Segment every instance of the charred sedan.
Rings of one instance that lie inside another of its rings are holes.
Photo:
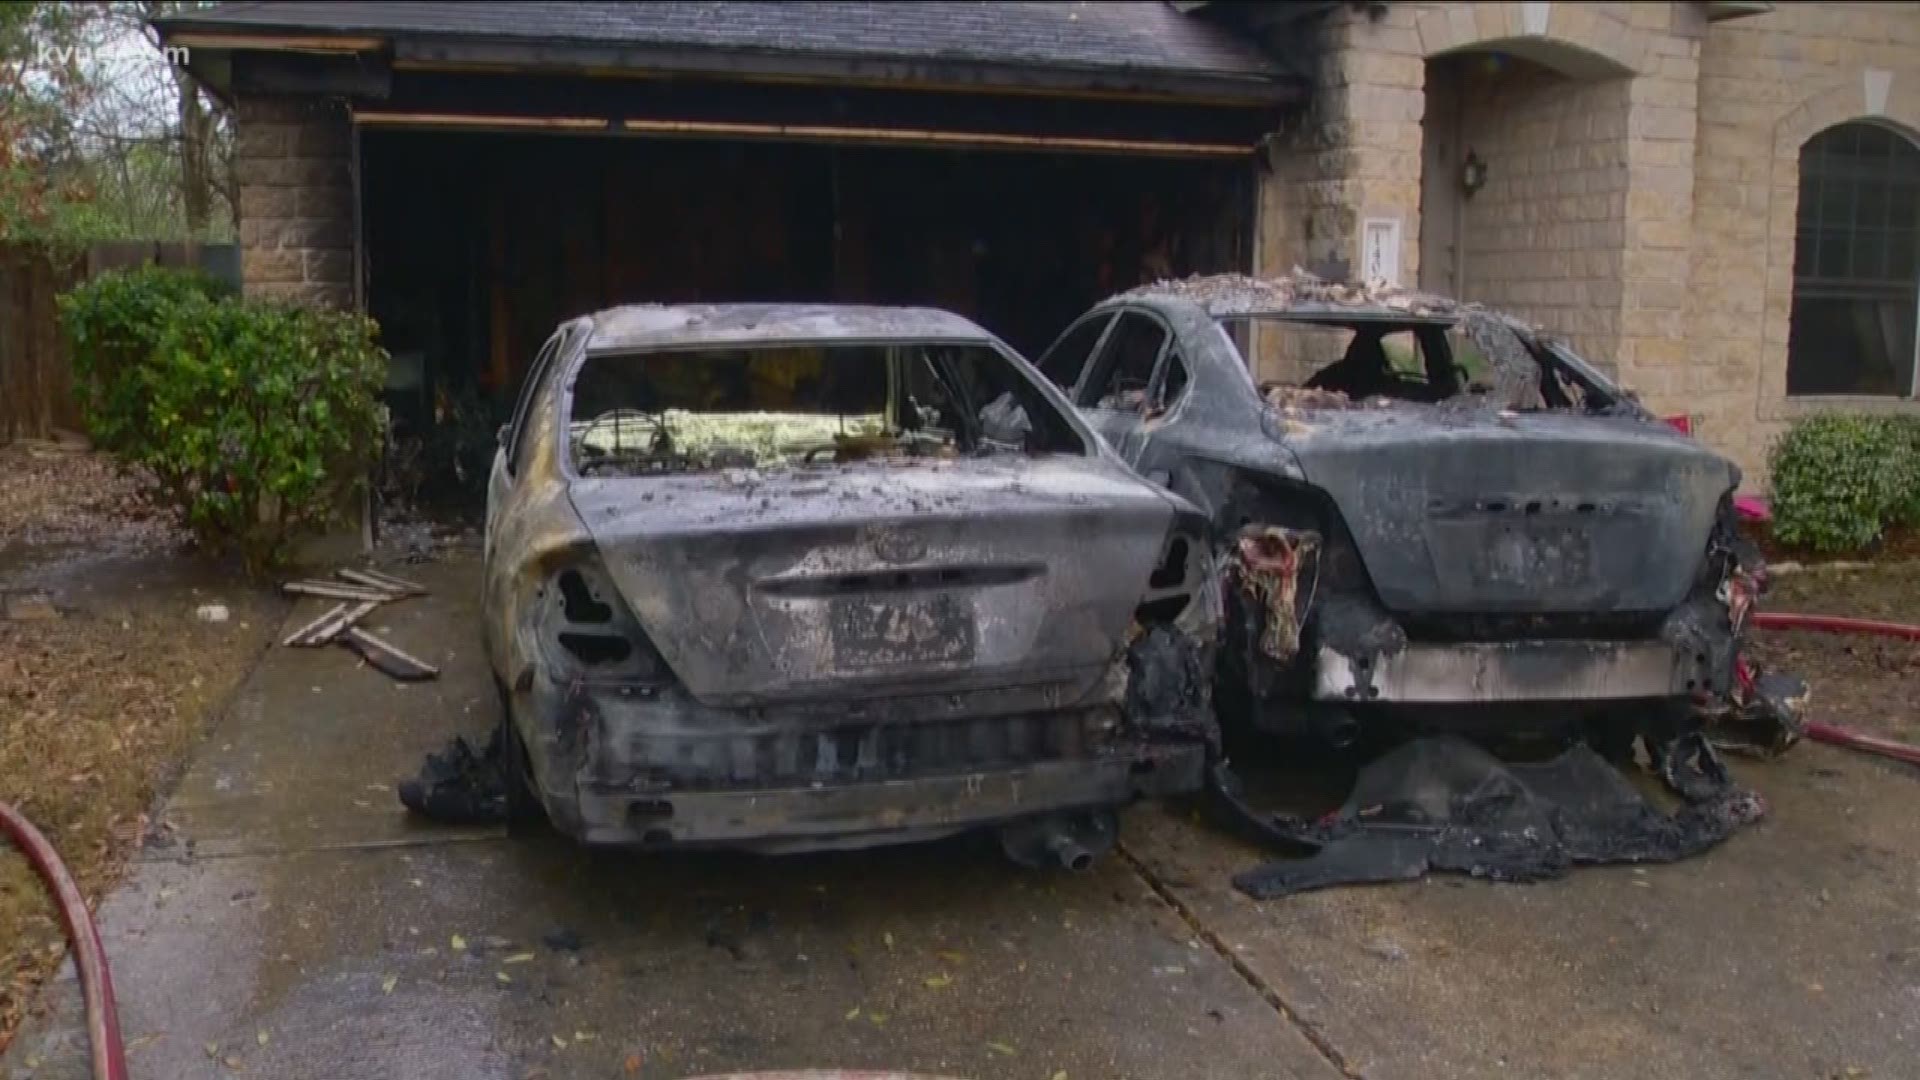
[[[616,308],[563,325],[534,361],[491,477],[486,534],[485,635],[506,702],[502,743],[511,801],[540,807],[560,830],[591,843],[738,846],[770,851],[902,841],[997,825],[1015,858],[1082,867],[1113,838],[1112,808],[1136,797],[1195,789],[1212,734],[1208,653],[1219,615],[1202,519],[1191,506],[1134,476],[1033,369],[993,336],[957,316],[926,309],[729,305]]]
[[[1068,328],[1040,363],[1115,448],[1144,475],[1199,505],[1211,518],[1228,577],[1218,693],[1228,722],[1349,739],[1374,720],[1430,722],[1439,727],[1554,722],[1590,731],[1617,751],[1652,726],[1667,745],[1689,721],[1689,701],[1726,692],[1758,561],[1738,553],[1730,502],[1738,468],[1647,414],[1602,374],[1560,345],[1513,321],[1433,296],[1337,285],[1299,274],[1279,281],[1226,276],[1147,285],[1104,302]],[[1257,385],[1247,362],[1256,341],[1273,381]]]

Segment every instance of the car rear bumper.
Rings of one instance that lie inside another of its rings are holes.
[[[1393,652],[1355,657],[1322,646],[1315,656],[1314,697],[1324,702],[1437,704],[1661,698],[1686,695],[1709,684],[1708,659],[1664,639],[1637,641],[1538,640],[1486,643],[1408,643]]]
[[[549,792],[549,802],[569,802],[574,833],[585,843],[655,848],[721,846],[771,851],[862,846],[922,840],[1044,813],[1119,806],[1138,798],[1191,792],[1201,785],[1206,750],[1198,743],[1183,745],[1145,745],[1088,759],[1051,761],[946,775],[780,787],[638,793],[583,786],[571,793]]]
[[[557,684],[541,676],[513,699],[515,726],[528,752],[530,779],[555,828],[586,843],[651,847],[741,847],[768,850],[860,846],[917,840],[1040,814],[1119,806],[1139,798],[1195,791],[1202,782],[1211,726],[1171,718],[1129,719],[1116,704],[969,714],[967,708],[1002,703],[1003,695],[958,695],[750,710],[708,708],[676,690],[642,695],[616,684]]]

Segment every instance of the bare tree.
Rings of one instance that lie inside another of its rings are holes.
[[[142,31],[162,59],[172,80],[177,107],[177,140],[181,171],[181,199],[188,234],[197,238],[206,234],[215,196],[226,196],[232,185],[222,177],[231,173],[231,154],[222,154],[214,103],[183,63],[174,63],[167,57],[151,21],[186,9],[208,6],[202,3],[176,0],[141,0],[133,5],[140,13]],[[229,221],[234,207],[228,205]]]
[[[31,154],[30,185],[15,168],[12,185],[0,174],[0,233],[7,233],[9,217],[25,219],[25,206],[51,226],[88,237],[201,238],[227,230],[234,219],[230,121],[187,69],[167,58],[151,20],[201,5],[170,0],[96,0],[78,4],[0,4],[0,60],[16,60],[3,68],[15,86],[0,85],[0,147],[0,171],[11,161]]]

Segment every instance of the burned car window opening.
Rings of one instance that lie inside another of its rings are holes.
[[[575,377],[568,417],[568,450],[575,469],[585,476],[632,476],[743,468],[794,468],[872,460],[903,461],[1003,454],[1085,454],[1085,445],[1057,409],[1011,361],[989,346],[969,343],[755,343],[587,356]]]
[[[1135,312],[1123,312],[1102,348],[1086,393],[1090,398],[1090,407],[1121,411],[1139,411],[1145,404],[1150,382],[1159,356],[1169,337],[1167,330],[1148,316]]]
[[[1157,404],[1157,409],[1162,412],[1168,412],[1175,408],[1185,396],[1190,379],[1188,367],[1177,349],[1169,353],[1166,363],[1166,373]]]
[[[1083,320],[1068,330],[1040,360],[1039,367],[1044,375],[1064,392],[1071,394],[1094,349],[1099,343],[1111,318],[1108,314]]]
[[[1262,395],[1293,407],[1330,408],[1401,402],[1482,406],[1522,412],[1558,409],[1596,409],[1609,404],[1584,393],[1584,388],[1531,349],[1513,330],[1492,319],[1468,317],[1457,321],[1312,318],[1258,314],[1221,317],[1218,321],[1234,341],[1245,338],[1249,324],[1266,324],[1280,371],[1260,382]]]

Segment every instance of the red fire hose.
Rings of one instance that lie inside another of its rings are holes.
[[[94,1080],[128,1080],[128,1073],[109,968],[94,920],[78,887],[48,840],[34,825],[7,803],[0,801],[0,827],[29,860],[55,898],[74,953],[83,993]]]
[[[1920,626],[1846,617],[1756,611],[1750,618],[1750,625],[1759,629],[1782,630],[1803,630],[1834,633],[1856,633],[1915,641],[1920,641]],[[1920,766],[1920,747],[1870,735],[1847,728],[1818,721],[1809,721],[1805,726],[1807,737],[1817,741],[1867,752]],[[1751,687],[1753,676],[1743,657],[1739,658],[1736,673],[1743,687]]]
[[[1846,617],[1768,612],[1756,612],[1751,616],[1750,625],[1760,629],[1787,630],[1805,630],[1835,633],[1856,633],[1920,641],[1920,626]]]

